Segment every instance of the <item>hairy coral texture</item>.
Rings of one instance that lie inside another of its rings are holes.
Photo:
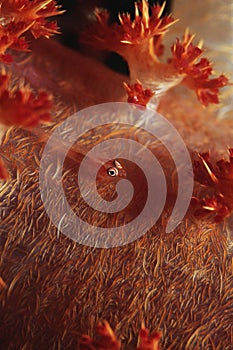
[[[163,349],[201,349],[230,350],[232,346],[231,336],[232,302],[232,229],[228,226],[221,228],[206,221],[195,223],[188,216],[175,232],[166,234],[164,229],[168,215],[166,211],[162,214],[161,221],[142,238],[120,249],[96,249],[79,245],[61,234],[53,225],[47,216],[40,197],[38,166],[44,144],[28,131],[14,129],[10,131],[11,137],[4,138],[3,150],[14,150],[14,157],[23,163],[23,171],[19,173],[17,167],[12,169],[15,178],[1,187],[0,265],[1,271],[0,285],[4,280],[4,288],[0,289],[0,306],[1,310],[0,339],[2,348],[51,349],[58,348],[75,349],[82,333],[92,333],[97,322],[101,319],[107,319],[116,331],[126,349],[135,349],[137,335],[143,319],[149,329],[161,329],[163,336],[161,341]],[[16,74],[20,78],[24,73],[29,82],[41,87],[48,85],[57,99],[54,118],[58,122],[79,108],[122,97],[121,83],[124,78],[109,71],[98,63],[79,56],[53,43],[41,42],[30,62]],[[218,122],[208,111],[204,112],[188,92],[184,94],[183,90],[172,90],[161,99],[160,112],[173,122],[191,149],[208,149],[208,145],[222,149],[232,142],[232,120]],[[74,179],[75,169],[67,169],[68,188],[74,208],[80,205],[80,199],[76,194],[77,185]],[[100,140],[106,137],[104,130],[97,135]],[[74,71],[73,66],[83,67],[78,72]],[[137,173],[133,172],[134,180],[138,181]],[[99,224],[94,214],[93,223]],[[101,76],[107,77],[104,85]],[[64,67],[64,61],[69,63]]]
[[[125,58],[129,65],[131,80],[133,83],[137,78],[146,86],[155,91],[157,96],[172,87],[181,83],[194,90],[200,102],[206,106],[211,103],[219,103],[218,99],[219,89],[228,83],[228,79],[223,75],[211,80],[212,69],[209,60],[205,58],[198,60],[203,51],[192,43],[193,37],[186,31],[182,41],[178,41],[171,47],[172,57],[167,63],[163,63],[159,58],[162,53],[162,39],[168,30],[175,22],[171,15],[161,17],[165,6],[153,5],[149,11],[149,6],[147,0],[142,0],[142,3],[135,3],[135,17],[132,21],[129,14],[119,15],[120,24],[109,24],[109,16],[107,11],[95,10],[96,22],[87,31],[83,33],[83,41],[98,48],[117,52]]]
[[[138,331],[143,319],[150,330],[159,329],[163,334],[161,341],[161,349],[203,348],[231,350],[231,324],[232,250],[230,230],[205,221],[196,223],[187,217],[176,231],[166,235],[165,229],[168,212],[164,211],[158,224],[140,239],[122,248],[96,249],[79,245],[66,237],[53,226],[46,213],[40,196],[38,164],[44,144],[28,131],[13,128],[2,146],[4,151],[14,149],[14,158],[22,161],[23,167],[20,173],[12,166],[11,173],[16,176],[1,188],[1,205],[0,248],[2,252],[0,262],[1,276],[7,287],[1,289],[0,299],[1,305],[0,340],[3,349],[25,347],[29,349],[61,347],[72,349],[77,347],[81,334],[93,334],[97,323],[105,318],[117,333],[124,349],[136,349]],[[50,86],[57,102],[54,106],[54,125],[46,127],[50,130],[80,107],[123,98],[121,83],[125,77],[112,72],[97,62],[90,60],[63,48],[54,42],[44,41],[33,52],[29,67],[26,61],[17,76],[26,75],[30,84],[42,87]],[[232,141],[233,131],[231,120],[218,121],[193,98],[192,94],[175,89],[168,92],[161,100],[159,112],[175,125],[190,149],[205,150],[209,144],[222,149]],[[77,196],[76,165],[71,168],[65,168],[64,186],[68,191],[67,195],[74,209],[81,207],[81,199]],[[106,139],[108,132],[105,128],[96,135],[98,140]],[[134,170],[131,175],[135,182],[141,182]],[[80,140],[83,146],[86,141],[93,145],[93,138]],[[73,70],[74,65],[82,67],[81,73]],[[91,219],[97,225],[98,217],[94,214]],[[70,62],[64,70],[64,61]],[[107,77],[105,85],[101,76]],[[38,80],[32,80],[37,72]],[[164,165],[170,167],[170,159]],[[56,205],[61,205],[59,197]],[[27,71],[36,73],[27,75]]]

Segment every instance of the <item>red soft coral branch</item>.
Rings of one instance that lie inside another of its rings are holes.
[[[83,350],[120,350],[120,343],[117,339],[114,333],[109,324],[105,321],[105,322],[99,324],[96,331],[99,339],[95,340],[93,339],[87,335],[83,335],[80,340],[80,349]]]
[[[135,44],[144,40],[149,39],[156,36],[164,35],[168,29],[175,21],[171,15],[161,18],[165,5],[165,1],[163,6],[155,5],[151,7],[151,14],[149,14],[149,6],[147,1],[142,0],[141,4],[135,3],[135,18],[132,22],[129,15],[119,15],[120,22],[123,30],[123,36],[120,41],[127,44]]]
[[[24,86],[16,90],[15,88],[11,89],[9,87],[10,76],[3,72],[0,76],[0,123],[6,126],[32,127],[37,125],[41,122],[49,121],[51,116],[52,101],[51,96],[44,91],[39,92],[37,96],[31,91],[29,87]]]
[[[36,95],[31,91],[29,87],[25,86],[17,89],[15,88],[10,89],[10,76],[3,71],[0,75],[0,123],[6,127],[14,126],[27,128],[37,126],[41,122],[46,122],[50,120],[51,116],[52,100],[51,96],[44,91],[41,91]],[[9,177],[3,161],[0,157],[0,179],[6,179]]]
[[[120,24],[109,24],[109,15],[107,11],[98,9],[95,11],[96,23],[91,26],[83,35],[82,39],[83,41],[99,48],[110,50],[114,49],[118,51],[120,46],[125,44],[132,45],[139,44],[156,36],[160,36],[164,35],[170,26],[175,22],[171,15],[161,18],[165,4],[162,6],[156,5],[151,7],[151,14],[149,14],[149,6],[146,0],[142,0],[141,4],[135,2],[135,18],[133,21],[129,14],[119,14],[119,18]]]
[[[194,37],[190,35],[186,31],[182,42],[178,39],[171,49],[173,57],[170,61],[174,66],[180,74],[186,74],[182,82],[184,84],[195,91],[199,100],[202,104],[206,106],[211,103],[219,103],[218,93],[219,95],[219,89],[227,85],[228,81],[225,75],[221,75],[217,78],[209,79],[212,73],[212,67],[210,62],[207,58],[202,58],[198,61],[200,57],[203,52],[203,50],[193,44],[192,41]]]
[[[214,216],[214,222],[221,222],[224,218],[231,215],[233,211],[233,148],[229,148],[229,161],[222,159],[213,164],[210,158],[210,154],[208,152],[199,155],[199,161],[194,161],[194,172],[196,181],[212,190],[215,193],[212,196],[204,198],[195,198],[193,204],[194,202],[196,208],[195,213],[197,216],[201,216],[210,215]]]
[[[195,216],[198,218],[202,218],[208,216],[212,216],[215,223],[220,223],[225,218],[231,215],[231,210],[228,205],[224,200],[224,197],[220,195],[216,195],[218,196],[208,197],[200,200],[196,198],[194,200],[192,203],[194,205],[195,211]]]
[[[16,22],[18,23],[11,21],[13,22],[9,22],[7,26],[1,26],[0,24],[0,58],[3,62],[8,64],[12,62],[12,56],[9,54],[5,54],[6,50],[10,48],[13,49],[19,50],[26,51],[28,50],[28,46],[24,37],[19,38],[22,34],[30,28],[30,26],[23,22]]]
[[[148,103],[154,94],[150,89],[144,89],[141,83],[139,81],[136,84],[132,85],[126,84],[128,83],[123,83],[128,96],[128,102],[131,103],[143,106],[145,107]]]
[[[162,63],[159,59],[163,52],[163,47],[162,40],[169,28],[175,21],[171,15],[162,17],[164,6],[155,5],[150,8],[146,0],[142,0],[141,3],[135,3],[135,17],[133,21],[129,14],[119,15],[120,24],[114,23],[109,25],[109,15],[107,11],[96,10],[95,14],[96,18],[96,22],[83,34],[82,40],[87,43],[95,47],[116,52],[124,57],[128,63],[130,72],[130,76],[132,81],[140,80],[144,86],[150,86],[150,89],[156,92],[157,96],[162,94],[169,89],[174,86],[181,83],[194,90],[200,102],[206,106],[211,103],[219,103],[219,89],[228,84],[228,80],[223,74],[211,80],[212,68],[210,61],[206,58],[200,58],[203,52],[201,48],[193,44],[193,37],[186,31],[182,40],[177,39],[176,43],[171,47],[172,57],[167,63]]]
[[[121,343],[117,339],[115,334],[108,323],[106,321],[98,325],[97,329],[97,333],[98,339],[96,340],[87,335],[83,335],[80,340],[80,350],[121,350]],[[161,337],[161,333],[155,332],[150,334],[148,330],[143,327],[140,331],[139,338],[139,343],[136,350],[160,350],[159,343]]]
[[[140,331],[139,338],[139,346],[136,348],[139,350],[160,350],[159,342],[160,342],[161,337],[161,333],[159,332],[155,332],[151,334],[150,334],[148,330],[144,328],[143,327]]]
[[[171,49],[173,56],[172,60],[171,60],[173,64],[176,68],[179,73],[185,73],[191,69],[192,69],[194,62],[199,58],[203,51],[198,47],[194,45],[193,45],[192,41],[194,37],[194,36],[189,35],[187,31],[185,34],[182,43],[178,38],[176,42],[176,43],[172,45]]]
[[[23,34],[30,30],[35,38],[42,36],[49,38],[53,35],[58,33],[58,28],[55,21],[49,22],[46,18],[57,15],[62,13],[54,0],[5,0],[0,2],[0,14],[1,18],[0,33],[0,58],[5,63],[11,63],[12,59],[11,55],[5,53],[7,49],[28,50],[28,45]]]

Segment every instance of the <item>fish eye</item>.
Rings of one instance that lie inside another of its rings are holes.
[[[112,167],[107,170],[109,176],[114,177],[118,175],[118,171],[117,168]]]

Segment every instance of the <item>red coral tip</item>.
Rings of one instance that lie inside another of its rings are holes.
[[[143,106],[146,106],[154,94],[150,89],[144,89],[141,83],[138,81],[136,84],[132,85],[128,85],[127,83],[123,83],[124,85],[124,87],[128,95],[128,102]]]

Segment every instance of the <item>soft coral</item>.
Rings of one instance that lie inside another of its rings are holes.
[[[198,182],[202,185],[213,190],[214,194],[209,197],[201,198],[194,198],[194,202],[196,206],[195,214],[198,216],[204,216],[212,214],[215,222],[220,222],[226,217],[230,216],[233,211],[233,148],[229,148],[229,161],[222,159],[218,161],[214,164],[211,160],[208,152],[199,155],[199,160],[194,162],[194,172],[197,183]]]
[[[38,94],[33,93],[31,89],[27,86],[24,86],[11,88],[10,83],[10,75],[3,70],[0,74],[0,124],[3,128],[7,128],[13,126],[27,128],[36,126],[40,123],[49,121],[51,116],[52,100],[52,96],[47,93],[48,92],[42,91],[38,92]],[[8,173],[0,157],[0,179],[8,179]]]
[[[42,36],[49,38],[53,35],[58,33],[58,27],[55,21],[48,22],[48,18],[62,13],[58,6],[54,0],[2,0],[0,4],[0,14],[1,18],[0,29],[0,59],[5,63],[11,63],[12,59],[12,55],[5,52],[9,49],[24,50],[28,50],[28,46],[24,34],[29,31],[32,33],[35,38]]]
[[[173,57],[170,61],[180,74],[184,74],[184,78],[182,82],[185,85],[196,92],[196,94],[201,103],[206,106],[211,103],[219,103],[219,99],[218,96],[220,88],[224,86],[228,83],[228,79],[223,75],[221,75],[217,78],[209,79],[212,73],[212,67],[210,62],[208,59],[204,58],[199,59],[203,52],[203,50],[197,46],[192,43],[194,36],[189,35],[187,30],[181,42],[178,38],[176,42],[172,47],[172,51]]]
[[[195,91],[198,98],[202,104],[206,105],[219,102],[218,95],[219,89],[228,83],[228,79],[223,75],[214,79],[210,79],[212,72],[210,61],[206,58],[198,59],[203,52],[202,49],[192,43],[193,37],[186,31],[182,41],[178,40],[171,48],[172,56],[167,63],[163,63],[160,59],[163,50],[162,39],[170,27],[176,22],[171,15],[162,17],[164,6],[155,5],[150,8],[146,0],[142,0],[141,4],[135,3],[135,18],[132,20],[129,14],[119,15],[119,23],[109,24],[109,14],[105,11],[95,10],[96,21],[83,35],[82,41],[97,48],[116,52],[124,57],[128,63],[132,82],[135,82],[138,78],[146,88],[149,88],[159,95],[170,88],[180,83]]]

